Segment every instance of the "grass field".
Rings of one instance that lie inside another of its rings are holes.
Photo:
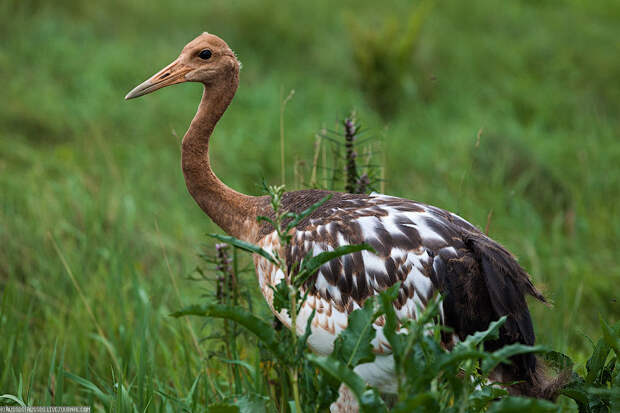
[[[359,56],[388,56],[406,30],[410,1],[390,1],[378,12],[376,2],[363,0],[338,2],[192,1],[155,4],[141,0],[112,0],[105,2],[10,0],[0,3],[0,71],[3,81],[0,109],[0,394],[20,394],[30,404],[79,405],[97,402],[67,372],[109,387],[118,382],[143,406],[157,407],[163,397],[156,389],[181,399],[189,392],[213,341],[198,341],[209,332],[209,326],[167,316],[185,304],[200,302],[204,287],[186,279],[200,262],[196,252],[212,247],[204,233],[217,231],[187,193],[180,168],[180,140],[195,112],[201,92],[199,85],[181,85],[129,103],[122,99],[129,90],[175,58],[184,44],[204,30],[220,35],[235,50],[243,64],[239,93],[214,134],[211,158],[219,178],[237,190],[258,195],[261,180],[280,183],[280,110],[282,99],[295,90],[284,114],[287,187],[293,189],[295,158],[311,162],[315,134],[323,127],[333,128],[353,108],[371,134],[382,140],[386,193],[436,205],[466,217],[514,252],[555,306],[531,305],[539,342],[573,357],[582,369],[591,348],[590,339],[599,336],[599,315],[613,323],[619,319],[620,253],[620,3],[610,0],[552,2],[436,1],[421,18],[421,27],[404,66],[363,66]],[[244,285],[254,297],[255,311],[270,319],[250,273]],[[383,73],[396,87],[370,91],[370,81]],[[396,104],[384,114],[380,98]],[[250,358],[252,349],[241,349]]]

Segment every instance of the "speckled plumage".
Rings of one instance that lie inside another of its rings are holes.
[[[377,252],[362,251],[346,255],[323,265],[305,284],[303,289],[310,289],[307,300],[301,308],[296,328],[299,335],[303,332],[310,314],[316,310],[308,345],[317,353],[330,354],[336,336],[346,328],[348,314],[364,305],[365,300],[397,282],[402,283],[394,307],[399,319],[416,318],[418,307],[424,308],[437,291],[446,296],[440,310],[441,322],[453,328],[456,335],[443,336],[445,347],[450,347],[455,340],[487,327],[489,323],[506,314],[510,318],[502,330],[499,342],[489,344],[491,348],[514,342],[534,344],[534,334],[528,309],[524,297],[528,293],[544,301],[542,295],[535,290],[529,278],[510,253],[462,218],[438,208],[409,200],[377,194],[365,195],[331,193],[332,198],[299,224],[286,251],[281,246],[276,234],[266,226],[261,228],[258,243],[261,247],[287,257],[290,269],[310,252],[314,255],[345,245],[368,243]],[[382,332],[383,319],[379,318],[374,325],[377,334],[373,343],[378,359],[371,365],[358,368],[369,383],[378,385],[385,391],[393,390],[394,377],[390,375],[384,357],[389,356],[391,349]],[[256,257],[255,262],[261,290],[270,305],[273,298],[271,286],[275,286],[284,276],[283,272],[261,257]],[[296,191],[285,197],[282,204],[285,209],[298,212],[329,194],[325,191]],[[515,359],[515,378],[526,380],[535,369],[536,359],[527,355]],[[275,314],[287,327],[291,327],[290,316],[284,311]]]

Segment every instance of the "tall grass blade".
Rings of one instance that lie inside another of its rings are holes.
[[[106,408],[110,408],[113,397],[105,393],[96,385],[90,381],[83,378],[72,373],[68,372],[64,372],[64,376],[71,380],[75,382],[94,395]]]
[[[26,403],[18,397],[14,395],[8,394],[2,394],[4,395],[0,395],[0,399],[3,399],[10,400],[16,403],[20,406],[22,407],[26,407]]]

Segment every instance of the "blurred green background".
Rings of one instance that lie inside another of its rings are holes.
[[[258,195],[260,181],[280,183],[279,136],[281,99],[292,89],[296,90],[284,113],[288,182],[293,181],[293,159],[311,160],[315,134],[323,127],[333,128],[352,109],[372,134],[382,139],[386,192],[452,210],[484,229],[490,215],[489,234],[514,252],[555,306],[531,305],[539,341],[582,362],[597,334],[599,314],[611,322],[618,320],[620,224],[620,1],[439,1],[421,4],[407,1],[347,1],[279,2],[274,0],[157,2],[141,0],[111,0],[106,2],[5,0],[0,5],[0,71],[3,92],[0,101],[0,394],[21,392],[34,403],[79,404],[89,398],[74,381],[63,379],[62,370],[105,383],[121,374],[131,382],[135,376],[165,384],[171,394],[186,394],[199,367],[187,321],[168,318],[170,312],[199,299],[200,290],[185,279],[199,262],[196,253],[215,227],[187,194],[180,167],[180,140],[196,110],[202,88],[186,83],[128,103],[122,98],[131,89],[174,59],[186,43],[204,30],[224,38],[244,64],[237,96],[215,132],[210,159],[221,179],[237,190]]]

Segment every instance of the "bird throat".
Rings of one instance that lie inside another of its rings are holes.
[[[247,241],[254,241],[258,228],[256,220],[261,202],[261,197],[248,196],[231,189],[218,179],[212,170],[209,158],[209,141],[215,126],[231,102],[238,86],[238,71],[231,70],[229,77],[205,86],[201,102],[188,130],[185,135],[182,142],[182,167],[187,188],[198,205],[214,222],[228,234]]]

